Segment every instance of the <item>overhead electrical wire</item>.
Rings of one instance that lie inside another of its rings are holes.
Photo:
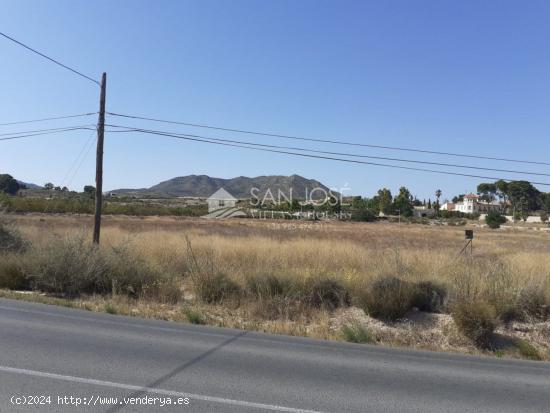
[[[535,161],[507,158],[494,157],[478,155],[447,152],[401,147],[371,144],[359,143],[340,140],[332,140],[302,137],[264,132],[236,129],[209,125],[168,120],[134,115],[130,115],[111,112],[105,112],[109,115],[119,117],[156,122],[179,125],[217,130],[246,134],[287,139],[324,143],[373,148],[380,149],[411,152],[468,158],[509,162],[530,164],[545,165],[550,166],[550,162]]]
[[[135,128],[127,130],[125,132],[133,132],[163,136],[186,140],[225,146],[242,148],[265,152],[285,154],[295,156],[303,157],[336,161],[348,163],[361,164],[408,170],[448,175],[468,177],[475,178],[492,180],[496,181],[501,179],[507,181],[512,181],[512,179],[499,177],[485,176],[448,171],[436,170],[397,165],[371,162],[349,159],[293,152],[285,150],[274,149],[257,147],[241,144],[217,141],[210,138],[198,138],[182,134],[175,134],[159,131]],[[544,182],[539,182],[529,181],[533,184],[550,186],[550,183]],[[112,127],[117,125],[107,125]]]
[[[68,70],[78,75],[99,85],[101,84],[96,80],[70,67],[44,54],[9,36],[7,34],[0,32],[0,35],[17,44],[42,57]]]
[[[8,132],[0,134],[0,136],[16,135],[21,134],[34,133],[39,132],[54,131],[67,129],[78,128],[87,128],[94,127],[94,125],[90,124],[84,124],[82,125],[65,126],[63,127],[51,128],[43,129],[31,130],[16,132]]]
[[[12,136],[8,136],[0,137],[0,141],[3,141],[19,139],[37,136],[48,135],[72,131],[83,130],[95,130],[91,127],[70,127],[68,128],[64,128],[52,130],[47,130],[39,132],[33,133],[22,134],[20,132],[14,136],[14,134],[7,134]]]
[[[89,113],[78,114],[74,115],[60,116],[45,118],[30,120],[12,122],[4,123],[0,123],[0,126],[8,126],[13,125],[24,124],[40,122],[65,119],[80,117],[95,115],[98,113],[96,112],[91,112]]]
[[[171,134],[204,139],[208,139],[217,141],[257,146],[262,147],[290,150],[294,150],[331,155],[343,156],[370,159],[396,161],[401,162],[432,165],[468,169],[472,169],[497,172],[513,173],[517,174],[543,176],[550,176],[550,173],[545,173],[494,168],[438,162],[415,160],[398,158],[374,156],[368,155],[350,153],[326,151],[299,147],[293,147],[256,143],[252,142],[217,138],[185,133],[185,134],[171,132],[152,130],[155,132],[172,133]],[[148,129],[131,127],[127,126],[106,124],[106,126],[117,128],[125,128],[131,131],[151,131]]]

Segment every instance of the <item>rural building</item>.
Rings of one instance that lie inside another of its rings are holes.
[[[220,209],[233,208],[236,206],[237,199],[228,192],[223,188],[220,188],[213,194],[207,199],[208,209],[209,213]]]
[[[445,202],[440,206],[440,210],[445,211],[454,211],[455,209],[455,204],[451,202]]]
[[[480,201],[478,195],[472,194],[468,194],[464,196],[463,201],[456,203],[447,202],[443,204],[440,208],[440,210],[453,211],[470,214],[479,213],[486,213],[492,211],[497,211],[501,209],[501,204],[497,201],[490,202]]]

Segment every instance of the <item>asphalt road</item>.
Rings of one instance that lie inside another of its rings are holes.
[[[395,349],[247,332],[101,314],[58,307],[0,299],[0,412],[72,412],[76,411],[105,412],[310,412],[550,412],[550,364]],[[15,404],[29,401],[42,404]]]

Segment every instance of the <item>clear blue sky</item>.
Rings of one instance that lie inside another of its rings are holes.
[[[550,148],[550,2],[543,1],[202,1],[2,1],[0,30],[97,79],[104,70],[108,73],[107,109],[111,111],[310,137],[547,161]],[[394,192],[403,184],[422,199],[431,196],[437,187],[443,189],[443,198],[474,189],[479,180],[283,156],[135,134],[111,134],[106,136],[105,161],[105,188],[146,187],[175,176],[200,173],[218,177],[300,174],[340,189],[348,183],[349,193],[371,195],[380,187],[388,187]],[[0,38],[0,123],[98,110],[98,87]],[[0,142],[0,170],[28,182],[61,184],[91,132],[85,132]],[[550,168],[356,148],[308,144],[321,149],[479,165],[550,173]],[[94,182],[94,149],[70,182],[71,189]],[[0,128],[1,132],[95,122],[94,118]],[[200,132],[189,128],[165,125],[147,125],[174,131]],[[248,139],[253,137],[210,131],[211,136]],[[520,178],[521,174],[485,173],[490,175]],[[135,125],[139,122],[116,119],[119,124]],[[281,140],[280,144],[298,143]]]

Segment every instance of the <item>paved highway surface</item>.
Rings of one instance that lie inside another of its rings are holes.
[[[520,361],[384,348],[188,325],[95,313],[58,307],[0,299],[0,412],[271,412],[550,412],[550,363]],[[15,404],[33,402],[42,404]]]

